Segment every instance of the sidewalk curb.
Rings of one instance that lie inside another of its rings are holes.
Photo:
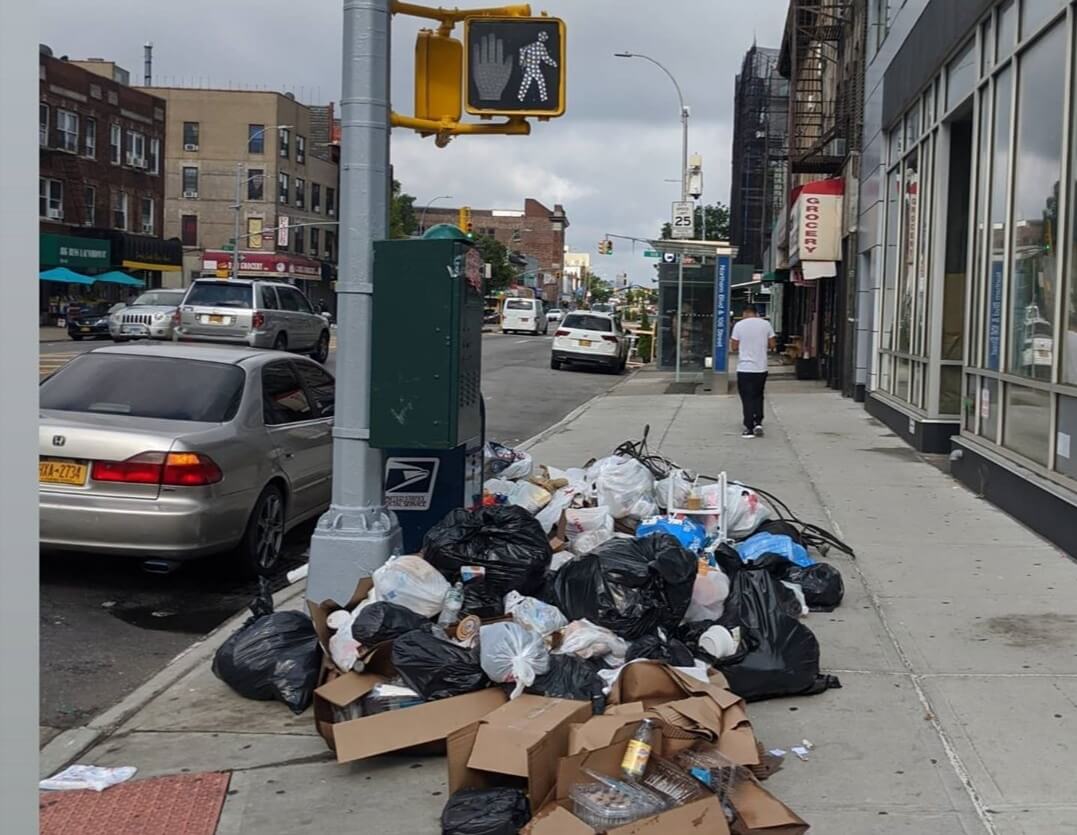
[[[101,740],[110,736],[126,721],[175,683],[213,655],[238,626],[251,616],[245,609],[181,652],[162,669],[116,704],[92,719],[85,725],[63,731],[39,750],[39,772],[42,778],[51,776],[73,762]],[[279,591],[273,597],[275,611],[305,594],[305,582],[298,582]]]
[[[578,406],[561,419],[544,430],[519,444],[515,448],[521,451],[525,451],[557,434],[580,417],[600,400],[610,395],[612,391],[635,376],[635,371],[619,381],[609,389],[597,394]]]

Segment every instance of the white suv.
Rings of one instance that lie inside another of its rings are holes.
[[[630,346],[630,338],[621,328],[619,323],[611,314],[589,311],[569,312],[560,323],[553,339],[551,359],[551,368],[556,370],[566,363],[598,366],[614,372],[622,372],[626,365]]]

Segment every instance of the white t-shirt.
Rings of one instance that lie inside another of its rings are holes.
[[[739,342],[739,355],[737,365],[737,372],[767,372],[768,341],[774,337],[775,333],[769,321],[757,316],[743,318],[735,324],[732,330],[731,338]]]

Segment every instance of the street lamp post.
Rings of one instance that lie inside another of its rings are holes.
[[[242,206],[242,186],[254,178],[243,179],[243,161],[237,161],[236,165],[234,217],[234,230],[232,268],[232,279],[239,278],[240,253],[239,248]],[[276,125],[274,126],[266,126],[248,135],[248,147],[251,140],[270,130],[289,128],[293,125]],[[264,172],[263,174],[263,185],[264,189]]]
[[[427,211],[433,203],[439,200],[448,200],[454,197],[451,195],[442,195],[433,198],[427,202],[422,211],[420,222],[420,230],[425,231],[425,219]]]
[[[626,51],[614,54],[619,58],[638,58],[652,63],[665,73],[675,87],[679,102],[682,130],[681,181],[681,202],[688,202],[688,125],[689,111],[685,104],[681,88],[674,76],[664,65],[650,56]],[[683,257],[678,256],[678,265],[677,326],[675,330],[675,381],[679,383],[681,378],[682,335],[683,325]]]

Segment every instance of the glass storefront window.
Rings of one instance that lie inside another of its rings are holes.
[[[1017,15],[1016,0],[1009,0],[998,9],[997,48],[996,52],[997,60],[1001,60],[1007,57],[1012,51],[1015,45],[1017,28]]]
[[[984,283],[983,279],[985,231],[987,225],[988,189],[988,178],[991,158],[990,131],[990,102],[989,87],[985,86],[979,96],[980,115],[978,140],[979,144],[978,166],[976,179],[977,195],[972,270],[971,274],[973,278],[971,290],[969,340],[970,349],[969,364],[975,367],[982,367],[983,363],[980,351],[983,310],[982,304]]]
[[[1058,407],[1055,460],[1055,469],[1059,472],[1077,480],[1077,418],[1077,398],[1064,396],[1058,396]]]
[[[914,327],[911,353],[918,356],[925,356],[925,334],[928,312],[928,279],[930,264],[930,247],[932,232],[934,164],[933,137],[927,140],[921,145],[922,155],[918,188],[918,204],[917,212],[919,229],[916,237],[917,245],[914,301]]]
[[[885,392],[892,393],[891,384],[891,375],[892,355],[884,353],[880,355],[879,370],[879,389]]]
[[[992,35],[992,22],[990,17],[984,21],[981,30],[981,75],[985,74],[994,66],[994,41]]]
[[[898,399],[909,401],[910,360],[898,357],[894,359],[896,364],[895,385],[893,393]]]
[[[1012,66],[1000,72],[996,78],[993,114],[994,129],[993,134],[992,176],[989,216],[988,265],[986,302],[987,316],[987,326],[985,330],[985,364],[988,369],[999,370],[1001,354],[1002,307],[1006,234],[1006,203],[1009,159],[1010,153],[1010,128],[1013,76]]]
[[[977,76],[976,69],[976,60],[975,39],[971,39],[949,64],[946,73],[946,103],[945,110],[948,112],[959,104],[973,91]]]
[[[975,431],[976,416],[978,405],[977,397],[978,393],[979,379],[973,375],[965,375],[965,391],[963,401],[963,421],[962,425],[964,430],[971,432]]]
[[[999,385],[997,380],[989,378],[983,378],[979,394],[980,424],[980,435],[990,441],[997,443],[1000,408],[999,401]]]
[[[888,181],[886,228],[886,247],[884,264],[882,308],[882,334],[881,347],[891,351],[894,347],[892,335],[895,304],[895,292],[897,280],[897,255],[899,247],[899,232],[901,179],[898,169],[890,174]]]
[[[1062,9],[1066,4],[1067,0],[1022,0],[1021,7],[1021,35],[1022,41],[1031,34],[1054,13]]]
[[[944,365],[940,369],[939,406],[940,414],[955,415],[961,413],[962,401],[961,392],[962,370],[960,366],[950,365]]]
[[[1065,78],[1058,68],[1065,64],[1066,44],[1065,27],[1058,24],[1020,57],[1019,106],[1015,152],[1013,234],[1009,304],[1009,370],[1014,374],[1045,380],[1050,380],[1054,361],[1053,324],[1056,277],[1056,247],[1063,128],[1062,119]]]
[[[919,137],[920,133],[920,112],[919,108],[913,107],[906,116],[905,121],[905,139],[904,144],[906,148],[910,148],[915,144]]]
[[[1047,464],[1049,444],[1050,418],[1050,396],[1048,392],[1011,384],[1006,384],[1006,403],[1004,439],[1003,445],[1009,449],[1043,465]]]
[[[920,189],[916,150],[912,150],[906,161],[903,184],[901,264],[897,289],[897,350],[906,353],[910,351],[911,345],[913,296],[916,277],[916,257],[918,248]]]

